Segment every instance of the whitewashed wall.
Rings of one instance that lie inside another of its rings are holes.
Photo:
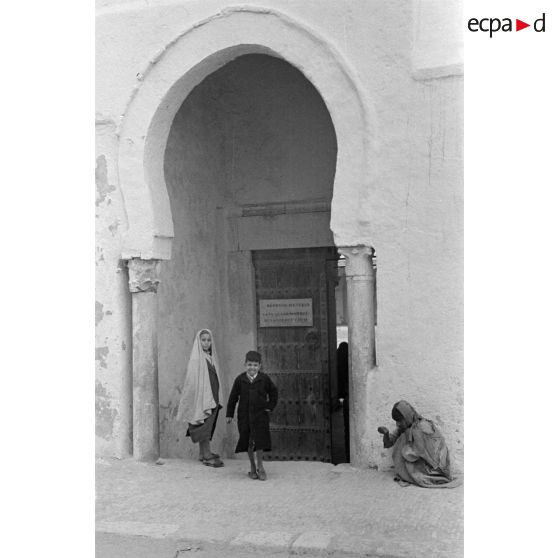
[[[362,209],[357,217],[352,209],[343,214],[343,199],[338,201],[341,218],[358,221],[360,242],[376,247],[378,262],[378,367],[370,374],[369,399],[373,419],[369,439],[375,441],[375,427],[388,422],[391,405],[399,398],[409,399],[423,414],[440,422],[459,467],[462,460],[463,433],[462,246],[463,237],[462,138],[463,92],[459,2],[425,1],[300,1],[276,0],[252,5],[276,9],[315,31],[338,51],[358,79],[373,117],[374,137],[369,149],[374,149],[373,187],[355,193]],[[129,373],[129,298],[125,292],[125,273],[119,267],[119,253],[126,225],[126,211],[120,194],[116,152],[118,125],[139,79],[137,75],[157,53],[188,27],[232,4],[226,1],[182,2],[99,2],[97,24],[97,160],[98,220],[97,273],[98,451],[111,454],[126,452],[129,409],[126,378]],[[245,254],[229,258],[229,268],[246,267]],[[216,320],[221,309],[206,305],[207,321]],[[222,270],[218,284],[234,286],[235,280]],[[377,443],[374,447],[375,463],[382,465],[382,450]],[[176,330],[171,344],[181,344]],[[162,292],[177,286],[161,286]],[[238,37],[242,42],[242,29],[237,29]],[[206,286],[210,293],[217,283]]]

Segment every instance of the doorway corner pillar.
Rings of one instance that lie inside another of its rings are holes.
[[[363,245],[338,247],[339,253],[345,257],[346,263],[345,270],[347,285],[347,294],[349,353],[349,411],[350,433],[350,459],[352,464],[358,467],[366,467],[371,465],[372,449],[370,441],[371,417],[368,396],[372,370],[376,365],[375,340],[375,311],[374,282],[375,278],[372,258],[374,251],[372,247]]]
[[[132,336],[133,352],[132,380],[133,392],[132,401],[133,413],[133,458],[139,461],[156,461],[159,456],[159,406],[158,383],[157,326],[157,290],[159,282],[159,260],[133,258],[128,261],[129,284],[132,300]]]

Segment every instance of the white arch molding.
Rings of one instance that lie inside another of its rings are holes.
[[[234,6],[226,9],[188,28],[171,42],[151,60],[143,72],[138,75],[138,84],[129,101],[119,129],[119,179],[128,219],[128,229],[124,239],[122,258],[170,259],[173,230],[172,216],[164,176],[164,152],[173,118],[192,89],[215,70],[243,54],[262,53],[283,59],[301,71],[321,95],[331,115],[337,138],[337,157],[330,225],[337,246],[360,245],[369,234],[361,234],[360,203],[362,192],[372,189],[373,135],[370,107],[352,71],[334,47],[306,26],[275,10],[246,6]]]

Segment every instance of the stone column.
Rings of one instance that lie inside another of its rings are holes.
[[[157,307],[158,267],[159,260],[143,260],[135,258],[128,261],[129,279],[129,286],[132,297],[133,384],[133,456],[137,461],[153,461],[159,458],[159,415],[157,337]]]
[[[349,402],[351,463],[356,466],[368,466],[371,457],[370,436],[370,424],[367,392],[370,374],[375,365],[374,290],[374,277],[372,263],[372,248],[367,246],[339,247],[338,252],[346,258],[347,303],[348,307],[347,319],[349,336]]]

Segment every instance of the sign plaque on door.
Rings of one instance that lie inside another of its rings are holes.
[[[259,309],[260,327],[313,327],[312,298],[302,298],[300,299],[261,299],[259,302]]]

